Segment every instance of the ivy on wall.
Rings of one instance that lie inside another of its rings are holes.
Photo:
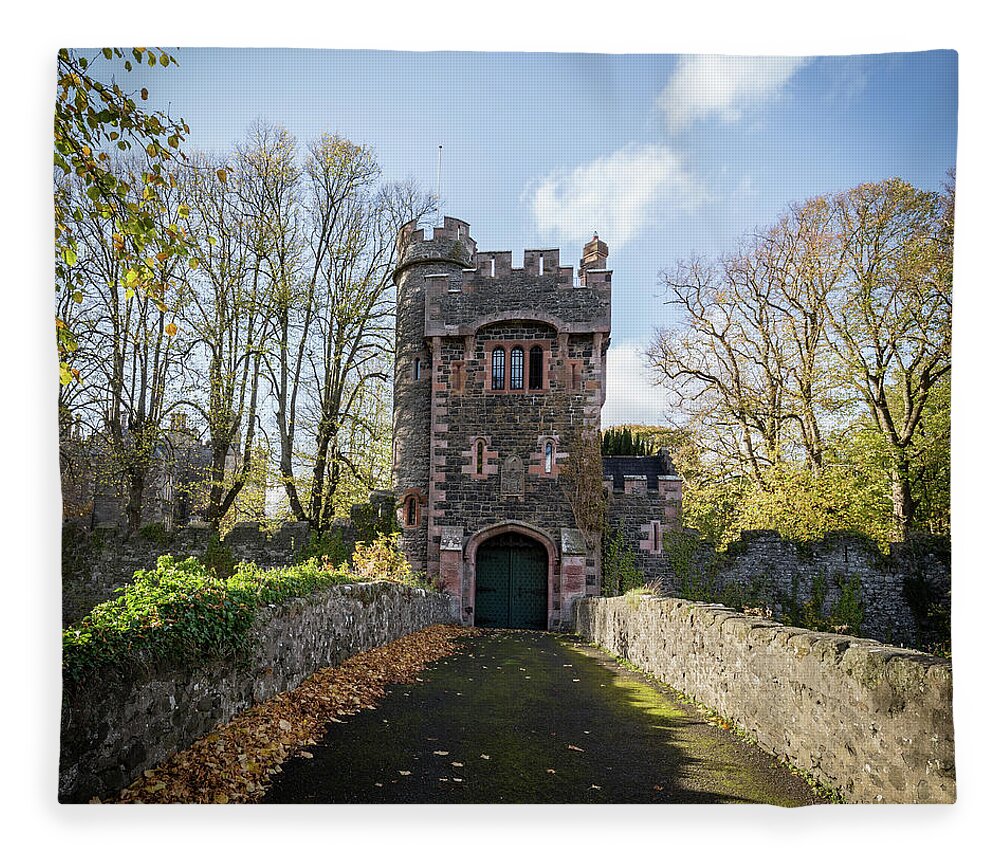
[[[636,567],[634,551],[623,530],[607,528],[603,533],[602,550],[602,596],[615,596],[623,594],[644,585],[643,572]]]
[[[604,489],[604,476],[600,437],[596,432],[574,430],[567,435],[567,451],[569,455],[565,464],[560,467],[560,478],[565,496],[571,507],[577,527],[585,536],[588,546],[593,548],[604,528],[607,512],[607,501]]]

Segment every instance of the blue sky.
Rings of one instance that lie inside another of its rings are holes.
[[[678,55],[179,49],[179,67],[136,74],[128,84],[149,86],[152,104],[188,121],[191,147],[225,152],[258,117],[287,126],[303,144],[329,130],[374,147],[388,178],[414,178],[433,188],[438,144],[443,145],[442,211],[468,221],[481,250],[513,249],[516,266],[522,248],[560,247],[563,261],[576,264],[582,245],[595,230],[609,243],[614,277],[613,338],[604,424],[662,419],[661,399],[644,377],[640,352],[656,327],[670,320],[658,287],[657,273],[680,257],[717,254],[732,246],[743,232],[771,221],[786,203],[895,175],[927,189],[937,189],[955,162],[957,107],[957,55],[949,51],[803,58]]]

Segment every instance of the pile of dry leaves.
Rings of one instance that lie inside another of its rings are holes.
[[[299,686],[245,712],[155,768],[148,771],[120,794],[119,803],[219,803],[252,802],[264,795],[271,776],[281,771],[280,764],[292,755],[312,757],[305,748],[319,742],[329,725],[364,708],[372,709],[390,684],[416,682],[418,672],[429,664],[460,649],[459,638],[475,634],[475,629],[437,625],[401,638],[385,646],[363,652],[334,667],[319,670]]]

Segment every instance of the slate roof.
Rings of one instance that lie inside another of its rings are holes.
[[[626,475],[644,475],[647,479],[647,486],[652,491],[656,491],[658,485],[657,480],[658,475],[677,475],[667,449],[661,448],[657,454],[652,456],[602,456],[603,468],[605,480],[612,480],[614,490],[624,491],[624,479]]]

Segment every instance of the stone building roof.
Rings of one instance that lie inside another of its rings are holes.
[[[677,475],[668,451],[662,447],[655,456],[602,456],[604,479],[613,481],[613,489],[617,491],[624,491],[624,480],[626,476],[645,476],[647,480],[647,486],[651,491],[656,492],[658,484],[657,480],[659,475]]]

